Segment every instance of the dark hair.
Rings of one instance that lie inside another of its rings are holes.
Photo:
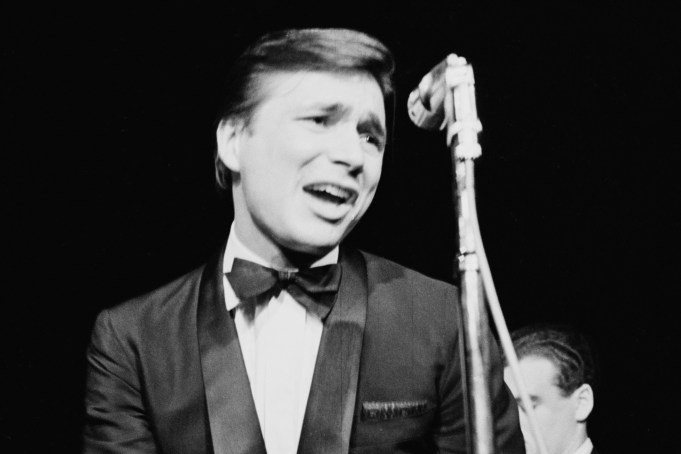
[[[265,95],[262,85],[263,76],[278,72],[316,71],[345,74],[363,73],[373,77],[379,85],[384,98],[386,108],[387,124],[391,125],[394,109],[394,90],[392,80],[394,69],[394,60],[390,51],[378,40],[362,32],[346,29],[331,28],[327,29],[314,28],[306,29],[285,30],[266,34],[249,47],[234,63],[227,77],[224,97],[218,121],[237,120],[247,125]],[[215,153],[216,182],[219,187],[225,189],[229,188],[229,171]]]
[[[570,327],[559,325],[531,325],[512,332],[513,344],[519,359],[529,356],[538,356],[550,360],[557,368],[556,384],[564,396],[568,396],[583,384],[588,384],[595,388],[597,384],[596,367],[592,351],[585,337]]]

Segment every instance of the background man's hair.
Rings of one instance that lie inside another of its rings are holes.
[[[556,384],[565,396],[569,395],[584,383],[596,388],[597,382],[596,366],[593,353],[586,338],[582,334],[567,326],[561,325],[549,325],[544,324],[528,326],[515,331],[511,335],[518,359],[529,356],[538,356],[550,360],[556,367],[557,371]]]
[[[249,47],[235,62],[227,76],[226,85],[218,122],[229,120],[248,124],[259,104],[265,99],[266,95],[263,85],[263,77],[278,72],[316,71],[343,74],[366,74],[374,78],[378,84],[384,97],[388,128],[391,129],[394,116],[394,89],[392,79],[395,64],[391,52],[379,40],[361,32],[347,29],[331,28],[313,28],[286,30],[266,34]],[[229,171],[215,153],[216,181],[219,188],[228,189],[230,184]]]

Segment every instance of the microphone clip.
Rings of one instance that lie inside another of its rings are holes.
[[[477,134],[482,130],[482,126],[478,118],[475,98],[474,79],[473,69],[466,59],[455,54],[450,54],[427,74],[422,79],[418,86],[410,94],[408,100],[408,113],[413,122],[420,128],[441,130],[447,128],[447,144],[451,146],[454,136],[458,136],[457,159],[474,159],[481,155],[481,150],[477,140]]]

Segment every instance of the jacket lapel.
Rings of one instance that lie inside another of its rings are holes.
[[[198,337],[210,430],[215,454],[266,454],[265,447],[256,412],[235,325],[225,306],[222,275],[222,252],[208,262],[204,269],[200,285],[197,320]]]
[[[358,251],[341,249],[342,278],[337,300],[325,322],[298,448],[298,454],[345,454],[349,452],[350,437],[356,400],[362,342],[366,317],[367,295],[366,263]]]

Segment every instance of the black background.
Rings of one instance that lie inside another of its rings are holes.
[[[406,116],[406,96],[431,67],[452,51],[467,58],[475,70],[483,156],[476,161],[478,208],[486,249],[509,328],[540,321],[569,323],[588,334],[599,357],[603,382],[589,426],[592,439],[605,452],[664,452],[677,445],[679,395],[677,321],[679,297],[674,235],[679,228],[678,146],[667,140],[676,133],[679,96],[674,70],[679,56],[677,22],[671,12],[629,2],[516,4],[509,2],[408,1],[391,3],[319,2],[315,8],[284,2],[211,5],[178,0],[162,3],[94,2],[89,6],[25,4],[3,10],[3,160],[5,224],[6,295],[2,308],[2,376],[11,380],[3,388],[0,434],[3,452],[78,452],[85,348],[97,311],[166,282],[200,263],[225,237],[232,219],[228,201],[217,196],[213,183],[214,122],[222,73],[243,48],[266,30],[308,26],[344,26],[367,31],[384,41],[396,55],[398,102],[395,145],[387,154],[383,179],[373,206],[349,240],[361,247],[441,279],[451,280],[456,244],[449,157],[442,134],[417,130]]]

